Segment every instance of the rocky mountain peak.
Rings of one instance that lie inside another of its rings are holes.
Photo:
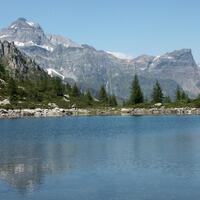
[[[33,46],[37,46],[45,48],[50,51],[52,47],[53,49],[53,45],[51,45],[43,30],[42,29],[39,24],[32,22],[29,21],[24,18],[18,18],[18,19],[11,24],[11,25],[6,28],[2,29],[0,32],[0,40],[4,41],[5,40],[9,41],[10,42],[14,42],[16,46],[21,47]]]
[[[174,59],[187,60],[192,61],[193,63],[194,59],[192,54],[192,50],[190,49],[183,49],[179,50],[176,50],[170,53],[168,53],[165,55],[173,57]]]
[[[27,20],[28,19],[22,18],[18,18],[17,20],[12,23],[11,24],[8,28],[13,29],[29,28],[36,29],[42,29],[40,25],[37,23],[32,22]]]
[[[162,69],[163,67],[166,68],[171,68],[175,69],[175,67],[183,67],[181,68],[187,67],[188,69],[188,66],[197,68],[197,65],[194,59],[192,54],[192,50],[190,49],[182,49],[180,50],[175,50],[175,51],[164,54],[163,55],[154,57],[150,66],[150,69]]]
[[[46,72],[35,63],[32,59],[28,57],[24,54],[19,51],[14,44],[14,42],[10,43],[7,41],[0,42],[0,61],[5,67],[5,68],[13,78],[18,79],[29,79],[33,80],[47,76]]]
[[[66,48],[71,47],[77,47],[81,48],[81,45],[78,44],[74,42],[68,38],[62,37],[64,36],[49,34],[51,35],[46,35],[41,27],[38,23],[32,22],[24,18],[18,18],[17,20],[12,23],[6,28],[2,29],[0,32],[0,40],[4,41],[5,40],[12,42],[21,49],[23,50],[25,48],[30,47],[33,49],[41,49],[46,50],[52,52],[57,46],[61,45]]]

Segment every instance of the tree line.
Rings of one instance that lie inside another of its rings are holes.
[[[10,101],[14,104],[24,99],[28,102],[50,102],[52,101],[56,103],[67,96],[68,96],[68,108],[73,105],[80,107],[95,106],[102,106],[115,107],[118,105],[117,100],[115,95],[109,95],[106,91],[105,87],[102,85],[100,89],[96,98],[92,95],[90,90],[83,91],[79,88],[77,84],[75,83],[71,85],[68,83],[64,84],[61,79],[57,77],[49,79],[50,78],[45,78],[42,80],[38,80],[37,83],[33,82],[29,80],[23,81],[18,81],[10,77],[6,81],[8,86],[4,90],[5,96],[9,96]],[[67,105],[62,104],[62,106],[67,106]]]
[[[70,95],[71,104],[76,103],[81,105],[82,107],[87,106],[97,106],[95,105],[103,106],[107,106],[114,107],[118,106],[118,103],[115,94],[109,95],[106,90],[104,85],[101,86],[96,97],[96,98],[92,95],[90,90],[82,91],[75,82],[72,86],[68,83],[64,85],[61,79],[57,77],[57,78],[46,79],[38,81],[37,84],[34,84],[30,81],[26,81],[19,83],[12,78],[8,78],[8,86],[7,91],[11,101],[15,101],[19,100],[19,95],[21,98],[25,97],[34,101],[41,101],[44,99],[51,99],[55,100],[57,98],[62,97],[66,94]],[[143,92],[137,75],[135,75],[133,80],[131,86],[130,96],[127,102],[124,102],[124,105],[133,105],[142,104],[148,102],[144,97],[144,93]],[[156,81],[152,89],[151,99],[150,103],[171,103],[172,101],[169,96],[164,96],[160,83]],[[184,101],[189,102],[190,100],[187,94],[178,86],[177,87],[176,92],[175,97],[176,95],[176,102]],[[19,88],[18,85],[25,86],[26,90]]]
[[[67,94],[74,98],[79,98],[88,105],[98,105],[114,107],[118,105],[117,102],[116,96],[113,94],[114,95],[109,95],[106,90],[103,84],[102,86],[101,86],[96,99],[91,93],[89,89],[83,92],[82,93],[79,87],[78,87],[76,83],[72,86],[71,86],[68,82],[66,86],[67,90]],[[83,97],[85,98],[80,98]]]
[[[142,104],[143,103],[148,101],[144,99],[144,95],[140,85],[139,80],[137,75],[135,75],[133,80],[132,82],[130,96],[129,100],[125,103],[128,105]],[[172,101],[170,97],[168,96],[164,96],[160,83],[157,80],[152,89],[151,100],[152,103],[171,103]],[[187,94],[182,90],[181,90],[179,86],[177,86],[175,97],[176,98],[175,101],[178,102],[183,101],[189,103],[190,100]]]
[[[79,107],[96,106],[116,107],[118,104],[115,94],[108,94],[103,84],[95,96],[93,96],[90,90],[82,91],[76,83],[72,84],[67,83],[65,84],[60,78],[56,77],[52,78],[47,76],[42,79],[37,81],[27,80],[16,80],[11,77],[5,69],[3,65],[0,62],[0,79],[6,81],[6,85],[2,86],[1,93],[5,94],[5,96],[9,96],[11,102],[15,102],[24,100],[28,102],[49,102],[53,101],[57,103],[58,102],[62,102],[61,106],[71,106],[74,104],[78,105]],[[151,100],[145,99],[137,74],[133,78],[131,85],[130,95],[128,99],[124,104],[128,106],[146,103],[146,102],[157,103],[171,103],[172,101],[169,96],[164,96],[160,83],[156,81],[152,89]],[[176,98],[175,102],[190,102],[190,99],[186,93],[178,86],[177,87],[175,96]],[[68,94],[71,102],[66,103],[65,101],[63,105],[63,100],[66,94]]]

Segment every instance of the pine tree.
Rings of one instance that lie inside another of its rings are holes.
[[[10,97],[11,102],[12,101],[15,101],[17,98],[17,85],[14,79],[12,78],[10,78],[8,82],[8,93]]]
[[[177,103],[179,101],[189,102],[190,100],[188,96],[183,89],[182,91],[178,85],[176,92],[176,99]]]
[[[116,96],[114,94],[108,97],[108,102],[109,106],[114,107],[115,107],[119,104],[117,104]]]
[[[186,100],[187,98],[187,96],[185,92],[183,90],[181,93],[181,100]]]
[[[77,83],[75,83],[72,88],[72,96],[75,97],[80,97],[81,93],[80,90],[76,84]]]
[[[39,83],[38,81],[38,90],[41,92],[46,92],[48,89],[49,83],[47,78],[42,79]]]
[[[71,94],[72,90],[72,88],[70,84],[68,83],[67,83],[65,88],[66,90],[66,92],[69,96]]]
[[[127,106],[127,102],[124,100],[123,99],[122,105],[123,107]]]
[[[181,99],[181,91],[179,86],[177,86],[176,93],[176,101],[180,101]]]
[[[5,79],[5,76],[6,72],[4,67],[2,63],[0,61],[0,77],[1,79]]]
[[[101,102],[106,103],[108,102],[108,96],[104,86],[101,86],[99,93],[99,99]]]
[[[57,96],[63,96],[64,90],[63,86],[62,81],[60,78],[56,77],[55,79],[54,77],[54,86],[53,84],[54,90]]]
[[[153,88],[152,97],[153,102],[156,103],[162,103],[163,101],[164,96],[163,95],[162,89],[158,81],[156,81],[156,83]]]
[[[89,89],[88,89],[85,95],[85,100],[87,104],[87,105],[91,105],[93,101],[93,98],[91,94]]]
[[[135,74],[134,79],[132,83],[130,98],[130,100],[129,100],[131,105],[142,103],[144,102],[143,92],[142,92],[139,82],[137,75],[136,76]]]
[[[190,99],[188,95],[183,91],[182,90],[181,96],[181,100],[187,103],[191,102],[190,101]]]

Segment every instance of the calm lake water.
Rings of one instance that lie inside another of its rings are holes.
[[[141,117],[75,117],[53,118],[24,119],[10,120],[0,120],[0,200],[100,200],[200,200],[200,116],[143,116]]]

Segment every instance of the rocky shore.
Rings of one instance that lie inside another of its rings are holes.
[[[132,116],[137,115],[200,115],[200,108],[167,108],[161,107],[163,108],[148,108],[150,109],[142,108],[115,108],[89,109],[63,109],[59,108],[49,109],[43,109],[39,108],[35,109],[16,109],[12,110],[0,109],[0,117],[1,119],[6,118],[11,118],[32,117],[43,117],[64,116],[73,116],[96,115],[128,115]]]

